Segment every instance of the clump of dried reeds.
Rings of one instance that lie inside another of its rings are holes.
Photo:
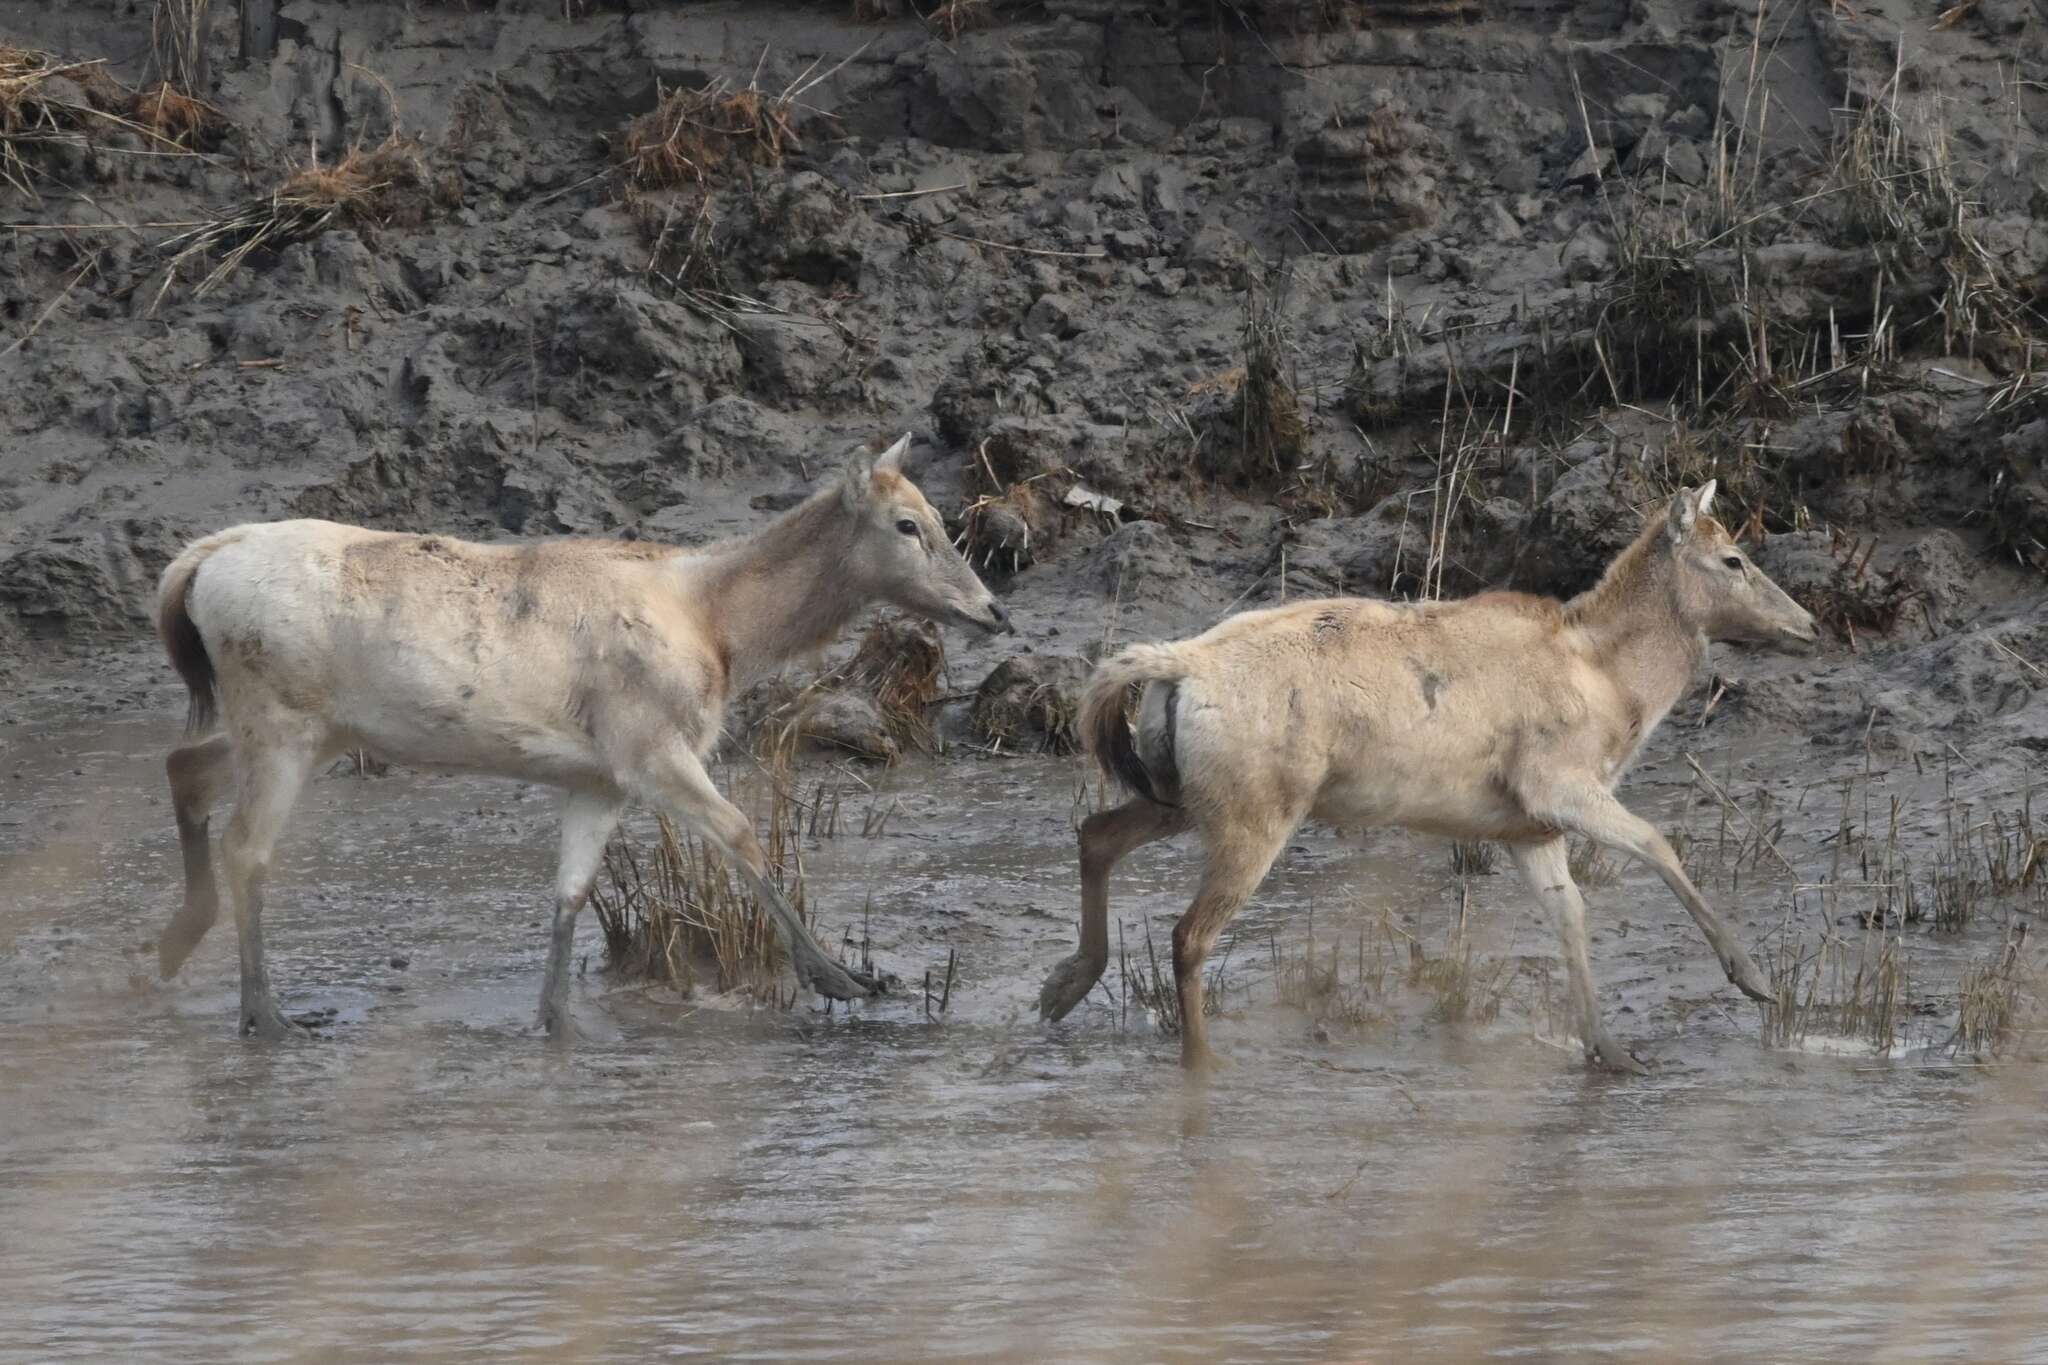
[[[1330,942],[1325,948],[1315,942],[1313,915],[1299,950],[1282,949],[1277,934],[1268,941],[1277,996],[1283,1005],[1302,1011],[1316,1029],[1354,1032],[1385,1021],[1386,1012],[1379,1003],[1384,998],[1388,973],[1397,956],[1390,951],[1393,937],[1391,922],[1383,910],[1380,920],[1359,925],[1354,943]]]
[[[981,571],[1014,574],[1032,563],[1038,550],[1058,527],[1058,513],[1039,485],[1040,476],[1012,485],[1005,492],[981,496],[962,511],[956,544],[964,556]]]
[[[803,145],[797,131],[797,85],[776,96],[767,94],[754,84],[736,88],[721,78],[700,88],[659,91],[655,108],[628,123],[619,139],[614,158],[631,185],[647,190],[706,184],[721,168],[733,164],[774,167]]]
[[[1582,888],[1593,888],[1611,885],[1619,881],[1620,873],[1616,860],[1603,846],[1591,840],[1574,838],[1568,845],[1568,871],[1574,882]]]
[[[124,130],[151,137],[151,130],[135,121],[124,108],[127,93],[107,74],[104,61],[65,62],[48,52],[0,43],[0,180],[33,199],[37,174],[33,159],[40,148],[49,145],[89,146],[95,138]]]
[[[154,0],[151,29],[152,59],[160,86],[187,92],[207,89],[208,73],[207,26],[210,0]]]
[[[651,196],[629,191],[624,203],[649,248],[647,272],[676,292],[709,290],[720,295],[731,292],[725,263],[726,255],[717,241],[719,222],[713,211],[712,195],[700,190],[693,194]]]
[[[1946,1045],[1952,1055],[1995,1056],[2013,1035],[2017,1021],[2033,999],[2034,977],[2027,964],[2025,950],[2029,927],[2023,920],[2011,927],[1989,961],[1966,969],[1959,980],[1957,1024]]]
[[[999,752],[1007,746],[1014,753],[1030,738],[1040,751],[1061,754],[1076,752],[1080,743],[1075,729],[1079,709],[1076,695],[1016,660],[1008,660],[994,669],[977,690],[968,718],[971,728]]]
[[[315,152],[306,164],[290,173],[269,194],[245,202],[225,216],[166,241],[161,249],[170,254],[158,300],[174,280],[216,256],[195,287],[195,298],[215,290],[257,251],[277,249],[316,236],[336,224],[368,229],[419,225],[457,197],[451,182],[434,176],[420,142],[395,132],[374,147],[353,146],[339,159],[323,166]]]
[[[1459,909],[1441,954],[1430,954],[1420,937],[1409,937],[1408,986],[1429,991],[1436,997],[1431,1014],[1443,1022],[1488,1022],[1497,1019],[1507,996],[1509,959],[1503,958],[1490,963],[1475,956],[1475,946],[1468,931],[1469,887],[1461,887]]]
[[[937,743],[927,714],[941,693],[945,667],[944,647],[938,631],[928,623],[907,618],[885,617],[876,621],[864,634],[853,657],[819,675],[807,685],[779,699],[755,725],[767,751],[783,763],[794,753],[812,706],[828,693],[848,690],[871,697],[891,738],[900,746],[930,752]],[[893,763],[897,754],[876,754]]]
[[[129,100],[129,117],[160,142],[187,148],[195,148],[225,127],[225,119],[210,105],[165,80],[137,92]]]
[[[1453,842],[1450,849],[1450,866],[1454,875],[1461,877],[1494,875],[1498,870],[1500,850],[1499,845],[1490,841],[1461,841]]]
[[[929,623],[904,619],[883,619],[870,626],[853,658],[844,666],[842,678],[873,694],[884,720],[899,742],[928,750],[933,742],[927,713],[940,694],[946,665],[942,637]]]
[[[1924,596],[1895,572],[1872,575],[1869,564],[1879,544],[1875,536],[1866,542],[1835,529],[1831,531],[1831,550],[1836,561],[1828,581],[1817,590],[1812,606],[1815,617],[1854,649],[1860,634],[1889,634],[1910,606]]]
[[[709,973],[717,992],[743,992],[771,1005],[785,1005],[780,976],[784,952],[773,918],[726,858],[702,840],[679,832],[664,814],[651,847],[642,852],[623,836],[616,836],[606,850],[604,874],[590,899],[605,937],[608,967],[618,976],[693,989],[700,973]],[[767,830],[762,842],[772,882],[807,924],[814,922],[808,904],[801,848],[803,813],[792,792],[771,773]]]
[[[1248,292],[1242,336],[1245,360],[1244,379],[1238,391],[1240,448],[1244,469],[1256,467],[1284,475],[1299,463],[1307,447],[1307,427],[1302,416],[1298,389],[1288,378],[1286,335],[1282,318],[1274,300],[1255,290]]]
[[[1851,958],[1849,943],[1831,934],[1810,952],[1796,945],[1768,955],[1765,968],[1777,1000],[1764,1010],[1763,1034],[1766,1045],[1791,1048],[1818,1034],[1858,1040],[1885,1054],[1901,1042],[1910,1004],[1909,976],[1903,941],[1898,935],[1876,927],[1862,938]]]

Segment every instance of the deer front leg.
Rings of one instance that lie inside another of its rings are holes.
[[[885,986],[878,978],[849,968],[830,956],[770,879],[765,854],[746,815],[720,795],[695,754],[677,744],[655,758],[645,780],[644,798],[669,808],[684,824],[698,831],[734,861],[746,883],[777,923],[800,985],[832,1000],[850,1000],[883,993]]]
[[[1510,844],[1507,848],[1520,874],[1558,928],[1565,955],[1572,1011],[1589,1061],[1610,1070],[1639,1074],[1646,1070],[1610,1035],[1601,1016],[1588,956],[1583,900],[1569,873],[1567,842],[1560,836],[1537,844]]]
[[[1729,981],[1754,1000],[1771,1004],[1777,998],[1751,957],[1689,879],[1668,840],[1653,826],[1631,812],[1603,788],[1591,781],[1571,787],[1552,786],[1549,798],[1531,803],[1531,814],[1560,828],[1573,831],[1634,858],[1654,869],[1690,914],[1716,954]]]

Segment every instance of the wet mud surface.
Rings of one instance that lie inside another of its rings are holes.
[[[51,725],[60,689],[14,711],[0,865],[9,900],[0,970],[0,1272],[10,1288],[0,1358],[379,1359],[401,1351],[580,1358],[1069,1359],[1538,1355],[2021,1357],[2048,1331],[2036,1285],[2048,1188],[2039,1067],[1764,1048],[1756,1009],[1725,985],[1677,905],[1645,875],[1589,891],[1595,970],[1617,1030],[1655,1069],[1627,1082],[1592,1073],[1554,1037],[1545,1000],[1562,989],[1552,941],[1509,875],[1472,878],[1468,919],[1478,955],[1511,979],[1497,1019],[1455,1025],[1396,972],[1359,1028],[1323,1027],[1279,1000],[1275,964],[1309,941],[1345,953],[1388,917],[1429,949],[1444,943],[1459,903],[1441,842],[1303,830],[1229,941],[1215,1041],[1231,1062],[1207,1089],[1190,1088],[1113,964],[1096,996],[1060,1026],[1040,1026],[1031,1008],[1042,972],[1072,947],[1074,768],[1068,760],[963,758],[865,775],[896,808],[882,836],[816,839],[805,855],[823,938],[861,937],[908,988],[852,1009],[767,1011],[608,983],[590,915],[569,1048],[532,1034],[555,819],[549,794],[496,781],[337,772],[314,783],[279,853],[269,920],[273,971],[289,1013],[334,1012],[316,1039],[272,1047],[236,1038],[233,928],[220,925],[172,985],[155,982],[153,939],[173,904],[178,868],[158,760],[176,722],[167,688],[88,725]],[[1165,844],[1130,858],[1113,885],[1113,916],[1127,943],[1166,936],[1193,880],[1186,849]],[[1755,949],[1786,911],[1782,877],[1711,890]],[[1623,791],[1638,808],[1677,821],[1685,796],[1667,744]],[[1915,969],[1928,980],[1981,952],[1988,928],[1946,948],[1916,934]],[[1777,837],[1795,866],[1820,860],[1831,809]],[[959,961],[951,1008],[927,1020],[918,979]],[[1710,769],[1759,759],[1702,747]]]

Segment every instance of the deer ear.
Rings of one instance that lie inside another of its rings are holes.
[[[1667,530],[1670,540],[1675,544],[1681,543],[1691,535],[1696,524],[1699,507],[1697,496],[1692,490],[1681,489],[1671,500],[1668,513]],[[1711,492],[1711,485],[1705,491]]]
[[[1698,515],[1709,515],[1713,498],[1717,487],[1717,479],[1710,479],[1698,491],[1696,498],[1696,510]]]
[[[863,449],[857,449],[849,458],[845,467],[842,486],[842,496],[847,507],[851,509],[863,506],[871,494],[873,478],[877,462]]]
[[[909,448],[911,440],[911,433],[906,432],[876,459],[874,469],[878,472],[901,472],[902,462]]]

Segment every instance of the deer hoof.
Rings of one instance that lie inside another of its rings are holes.
[[[1630,1075],[1647,1075],[1650,1069],[1637,1059],[1610,1036],[1603,1036],[1587,1046],[1588,1061],[1597,1068],[1617,1074]]]
[[[1038,1003],[1041,1019],[1048,1022],[1060,1020],[1083,1000],[1099,978],[1105,964],[1096,963],[1078,953],[1061,961],[1049,974],[1042,987]]]
[[[816,993],[832,1000],[847,1001],[883,994],[886,985],[877,977],[850,969],[824,958],[810,964],[802,976],[802,983]]]
[[[265,1000],[244,1008],[241,1015],[240,1034],[269,1042],[293,1040],[310,1037],[309,1030],[287,1019],[271,1001]]]
[[[1773,1004],[1777,1002],[1777,996],[1752,960],[1744,955],[1727,966],[1728,979],[1749,998],[1762,1003]]]

